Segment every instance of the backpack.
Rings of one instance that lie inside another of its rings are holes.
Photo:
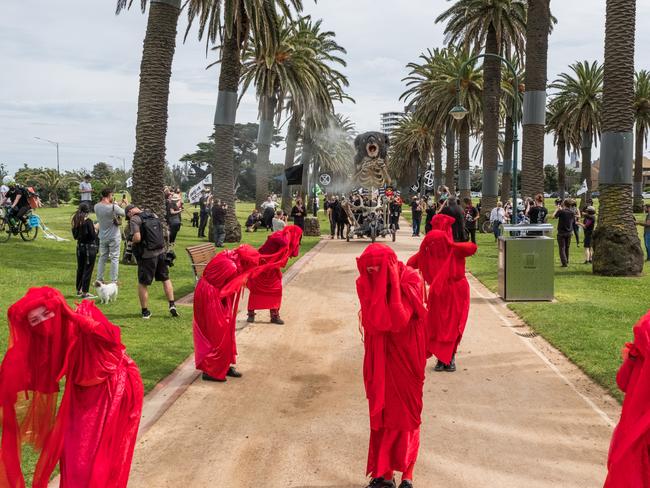
[[[162,223],[159,218],[152,213],[148,212],[142,212],[140,216],[142,223],[140,227],[141,235],[141,244],[143,248],[152,251],[159,250],[164,248],[164,239]]]

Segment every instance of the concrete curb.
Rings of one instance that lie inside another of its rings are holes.
[[[163,379],[145,396],[140,424],[138,432],[138,438],[144,435],[164,414],[199,376],[201,372],[195,369],[193,353],[191,354],[169,375]],[[321,240],[309,251],[294,263],[283,275],[283,286],[287,286],[304,268],[327,244],[327,240]],[[59,488],[60,476],[57,476],[48,484],[48,488]],[[245,329],[248,324],[244,322],[244,326],[237,329],[237,333]],[[244,318],[246,314],[243,310],[237,320]]]

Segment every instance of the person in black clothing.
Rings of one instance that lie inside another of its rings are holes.
[[[402,210],[402,206],[399,200],[391,196],[389,200],[389,212],[390,218],[389,225],[394,226],[395,230],[399,230],[399,220]]]
[[[581,246],[580,245],[579,229],[580,229],[579,223],[581,216],[580,212],[575,201],[572,201],[572,205],[570,210],[574,213],[573,231],[575,235],[577,247]]]
[[[548,213],[548,209],[544,205],[544,197],[541,193],[536,195],[533,202],[527,204],[526,212],[525,213],[528,218],[531,225],[538,225],[546,223]],[[532,232],[528,232],[528,235],[542,236],[544,232],[538,231],[534,231]]]
[[[432,220],[436,213],[436,206],[435,202],[429,202],[431,203],[427,203],[427,205],[425,215],[425,234],[432,230],[432,226],[431,221]]]
[[[73,215],[71,223],[73,237],[77,242],[76,254],[77,260],[76,286],[77,296],[84,298],[96,298],[88,292],[98,250],[98,245],[97,230],[95,225],[89,217],[90,211],[90,207],[86,202],[82,202],[79,206],[78,211]]]
[[[11,206],[9,210],[9,215],[18,220],[22,220],[30,209],[29,199],[28,201],[29,195],[28,190],[17,184],[13,180],[8,182],[9,191],[5,194],[5,198],[11,202]]]
[[[452,226],[452,231],[454,242],[463,242],[467,241],[467,236],[465,228],[465,217],[462,209],[460,206],[456,197],[453,195],[446,199],[439,213],[451,216],[455,220]]]
[[[305,218],[306,211],[301,198],[297,198],[296,202],[291,211],[291,216],[295,225],[304,230]]]
[[[479,212],[476,207],[473,206],[471,198],[467,197],[463,199],[465,206],[464,213],[465,229],[472,243],[476,244],[476,232],[477,222],[479,218]]]
[[[584,248],[585,260],[584,264],[592,263],[593,258],[592,241],[593,232],[595,227],[596,219],[596,212],[594,206],[588,206],[585,210],[583,223],[578,222],[578,225],[584,229]]]
[[[562,267],[568,267],[569,259],[569,253],[571,238],[573,231],[573,225],[575,221],[575,215],[571,208],[572,201],[569,199],[565,199],[561,206],[558,206],[552,217],[558,219],[557,236],[559,251]]]
[[[419,236],[420,232],[421,223],[422,215],[422,208],[419,200],[417,196],[413,196],[411,204],[412,220],[413,232],[412,236],[415,237]]]
[[[345,230],[349,223],[346,211],[343,207],[343,201],[337,202],[337,206],[335,208],[334,214],[336,222],[336,232],[337,238],[341,239],[345,239]]]
[[[200,206],[199,216],[198,237],[206,237],[205,233],[205,229],[207,225],[209,219],[210,213],[210,207],[209,202],[210,198],[208,190],[204,189],[202,195],[199,200],[199,208]]]
[[[328,217],[330,223],[331,239],[334,239],[335,234],[337,234],[337,217],[339,213],[340,209],[340,204],[335,196],[331,196],[329,201],[327,203],[326,210]]]
[[[216,200],[212,207],[211,213],[215,246],[218,247],[223,247],[225,239],[225,222],[227,209],[227,205],[222,203],[220,200]]]

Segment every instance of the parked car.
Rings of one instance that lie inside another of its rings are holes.
[[[482,192],[471,192],[471,197],[474,198],[482,198]]]
[[[543,194],[544,198],[552,198],[552,195],[549,193],[546,192]]]
[[[650,199],[650,192],[643,192],[642,195],[643,198],[646,199]]]

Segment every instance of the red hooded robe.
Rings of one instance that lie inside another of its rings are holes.
[[[247,285],[250,291],[248,306],[248,311],[261,310],[279,310],[282,302],[282,270],[286,265],[289,258],[298,256],[300,251],[300,244],[302,236],[302,230],[294,225],[290,225],[271,234],[259,249],[260,257],[260,263],[270,265],[267,270],[249,279]]]
[[[30,442],[40,454],[32,482],[33,488],[45,488],[56,465],[60,461],[61,488],[126,488],[142,409],[143,385],[137,366],[126,354],[120,338],[120,328],[108,321],[92,302],[83,301],[74,312],[58,290],[45,287],[30,289],[25,296],[9,308],[10,342],[0,370],[0,397],[2,412],[2,442],[0,452],[0,487],[23,488],[25,483],[20,464],[20,450],[22,442]],[[48,310],[50,317],[39,322],[30,322],[30,311]],[[66,380],[64,394],[57,413],[57,402],[60,380],[65,376]]]
[[[650,488],[650,313],[647,313],[634,328],[634,344],[628,344],[629,356],[618,371],[617,382],[619,387],[625,394],[620,421],[613,434],[608,459],[608,474],[604,488]]]
[[[259,263],[259,253],[251,246],[243,245],[235,250],[224,251],[218,254],[208,263],[201,278],[197,284],[194,295],[194,309],[193,332],[195,351],[195,367],[216,379],[225,379],[226,374],[231,365],[236,363],[236,351],[235,328],[239,301],[242,289],[249,274]]]
[[[392,471],[404,472],[415,463],[418,453],[426,359],[426,343],[424,295],[424,285],[418,273],[397,260],[393,250],[383,245],[372,243],[356,261],[360,275],[357,281],[357,290],[361,306],[360,315],[364,333],[364,344],[365,352],[363,370],[366,395],[368,399],[371,431],[367,467],[367,473],[375,478]]]
[[[465,259],[476,252],[477,246],[470,242],[453,242],[452,229],[454,218],[447,215],[437,214],[431,221],[432,229],[422,241],[419,252],[408,260],[408,265],[419,269],[429,287],[428,294],[428,353],[446,364],[450,363],[462,338],[468,317],[470,302],[469,284],[465,276]]]

